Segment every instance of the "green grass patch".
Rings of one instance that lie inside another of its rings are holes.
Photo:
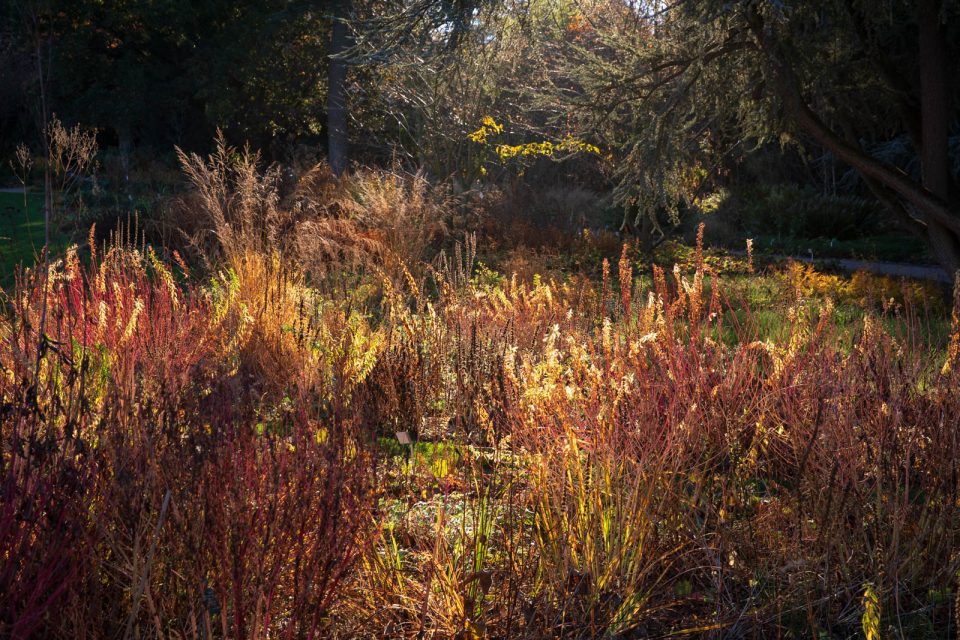
[[[0,285],[7,287],[12,283],[17,266],[23,264],[29,265],[35,262],[43,248],[44,240],[43,195],[38,193],[29,193],[26,197],[21,193],[0,192]],[[57,253],[65,247],[66,239],[63,235],[54,231],[51,235],[51,252]]]
[[[867,236],[851,239],[780,237],[765,235],[757,235],[754,239],[754,250],[758,257],[767,253],[774,254],[807,256],[812,251],[815,258],[853,259],[918,264],[931,264],[935,262],[930,254],[927,246],[921,239],[911,236],[890,233],[885,235]]]

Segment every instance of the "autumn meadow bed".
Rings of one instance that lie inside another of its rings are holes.
[[[954,637],[956,633],[960,523],[960,290],[942,344],[930,340],[928,312],[911,291],[847,318],[834,296],[812,297],[813,275],[795,274],[775,328],[735,281],[726,286],[699,246],[683,266],[640,273],[630,244],[593,274],[533,274],[478,265],[475,235],[429,261],[427,248],[448,231],[449,209],[418,177],[369,172],[336,182],[318,168],[282,199],[251,157],[233,165],[227,156],[182,159],[196,190],[170,210],[189,217],[203,265],[120,235],[23,272],[6,296],[0,338],[0,636],[92,638],[559,638],[700,636],[729,637]],[[514,250],[506,264],[518,267],[524,252]]]

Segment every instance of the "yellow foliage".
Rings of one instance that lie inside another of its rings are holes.
[[[497,145],[496,151],[502,162],[518,156],[538,156],[549,157],[559,153],[575,153],[579,152],[599,155],[600,151],[596,146],[570,136],[568,136],[558,143],[553,143],[549,141],[531,142],[519,145]]]
[[[864,588],[863,603],[864,609],[864,613],[862,617],[862,626],[866,640],[880,640],[880,607],[879,598],[874,587],[871,583],[865,583]]]
[[[953,365],[960,362],[960,272],[955,276],[953,305],[951,317],[951,337],[948,349],[947,357],[942,370],[943,375],[947,375],[951,370]]]
[[[939,304],[940,295],[936,284],[872,274],[859,270],[849,277],[833,274],[827,274],[817,270],[813,265],[791,261],[784,272],[785,279],[794,292],[797,298],[820,297],[830,297],[842,303],[851,303],[863,306],[876,305],[887,306],[894,303],[918,303]]]
[[[550,157],[556,154],[565,153],[586,153],[599,155],[601,151],[598,147],[568,135],[562,140],[556,143],[549,141],[530,142],[517,145],[498,144],[495,149],[499,159],[503,162],[518,157]],[[491,137],[501,134],[504,129],[503,125],[498,123],[491,116],[485,116],[481,122],[481,126],[467,136],[469,140],[481,145],[488,145]]]
[[[473,132],[468,134],[468,138],[472,141],[482,145],[487,143],[488,136],[501,134],[503,130],[503,125],[499,124],[491,116],[486,116],[482,119],[480,128]]]

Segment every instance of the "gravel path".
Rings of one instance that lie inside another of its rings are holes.
[[[829,258],[820,259],[801,256],[771,255],[773,256],[761,256],[766,259],[779,260],[793,260],[813,264],[819,266],[834,267],[849,272],[864,271],[880,275],[884,275],[922,280],[928,280],[951,284],[954,280],[939,266],[849,259]]]

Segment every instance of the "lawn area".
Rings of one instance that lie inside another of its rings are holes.
[[[26,198],[26,208],[23,194],[19,193],[0,192],[0,283],[9,284],[18,265],[23,264],[32,264],[44,245],[43,197],[40,193],[29,193]],[[62,247],[64,240],[59,234],[54,234],[53,245],[54,250]]]
[[[818,258],[844,258],[922,264],[932,264],[934,261],[923,241],[916,237],[890,233],[885,235],[864,236],[847,240],[836,240],[829,238],[800,238],[765,236],[754,237],[755,249],[759,255],[765,253],[807,256],[812,255]]]

